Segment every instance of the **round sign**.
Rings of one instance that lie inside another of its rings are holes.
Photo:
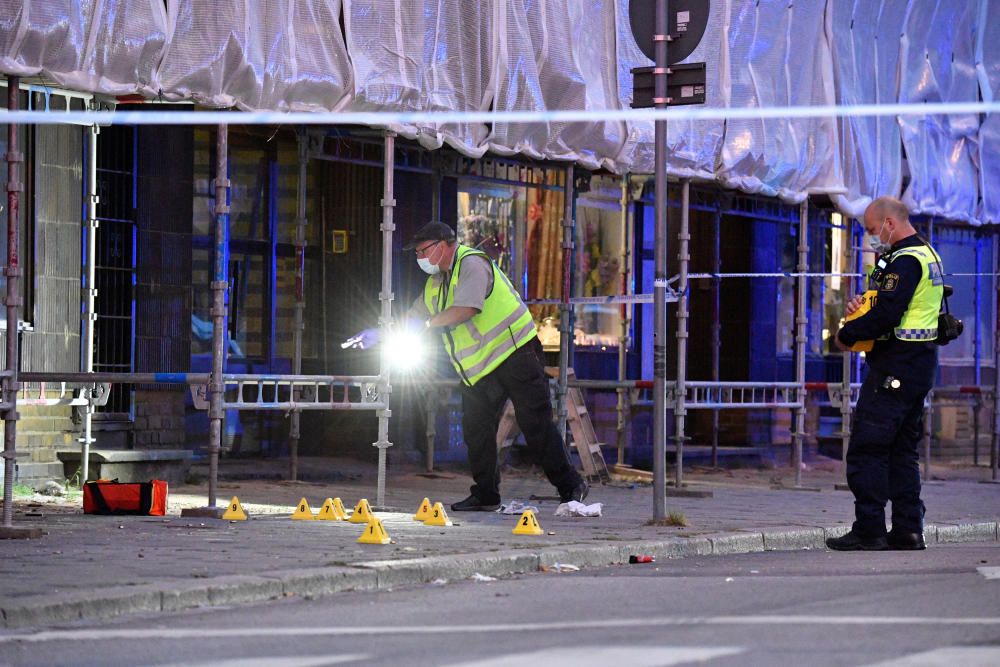
[[[710,9],[710,0],[669,0],[669,32],[674,38],[668,45],[668,65],[679,62],[690,56],[702,39],[706,30]],[[655,61],[655,50],[654,41],[656,5],[664,0],[629,0],[629,17],[632,33],[641,51],[651,60]]]

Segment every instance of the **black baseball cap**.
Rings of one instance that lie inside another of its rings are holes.
[[[402,248],[407,251],[412,250],[422,243],[428,241],[447,241],[451,242],[456,240],[456,231],[443,222],[437,221],[433,221],[428,223],[420,229],[412,236],[410,242]]]

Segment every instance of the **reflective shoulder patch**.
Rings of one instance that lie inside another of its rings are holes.
[[[882,291],[894,291],[899,283],[899,275],[895,273],[889,273],[884,276],[880,289]]]
[[[939,263],[935,262],[928,265],[929,278],[930,278],[932,285],[936,286],[943,285],[943,278],[941,268]]]

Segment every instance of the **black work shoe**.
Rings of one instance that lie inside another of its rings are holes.
[[[450,509],[457,512],[462,511],[474,511],[493,512],[499,509],[500,503],[493,504],[485,503],[474,495],[470,495],[465,499],[451,504]]]
[[[858,550],[869,551],[878,551],[887,550],[889,547],[886,536],[872,537],[862,537],[852,530],[840,538],[827,538],[826,543],[827,547],[834,550],[843,551],[854,551]]]
[[[887,538],[888,548],[891,550],[923,550],[927,548],[922,533],[914,532],[908,532],[892,530],[888,533]]]
[[[561,502],[566,503],[566,502],[575,501],[582,503],[589,493],[589,486],[585,480],[581,480],[579,484],[575,486],[569,494],[560,496]]]

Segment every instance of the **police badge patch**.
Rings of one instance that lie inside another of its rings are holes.
[[[880,289],[883,291],[893,291],[896,289],[899,279],[898,274],[892,273],[885,275]]]

